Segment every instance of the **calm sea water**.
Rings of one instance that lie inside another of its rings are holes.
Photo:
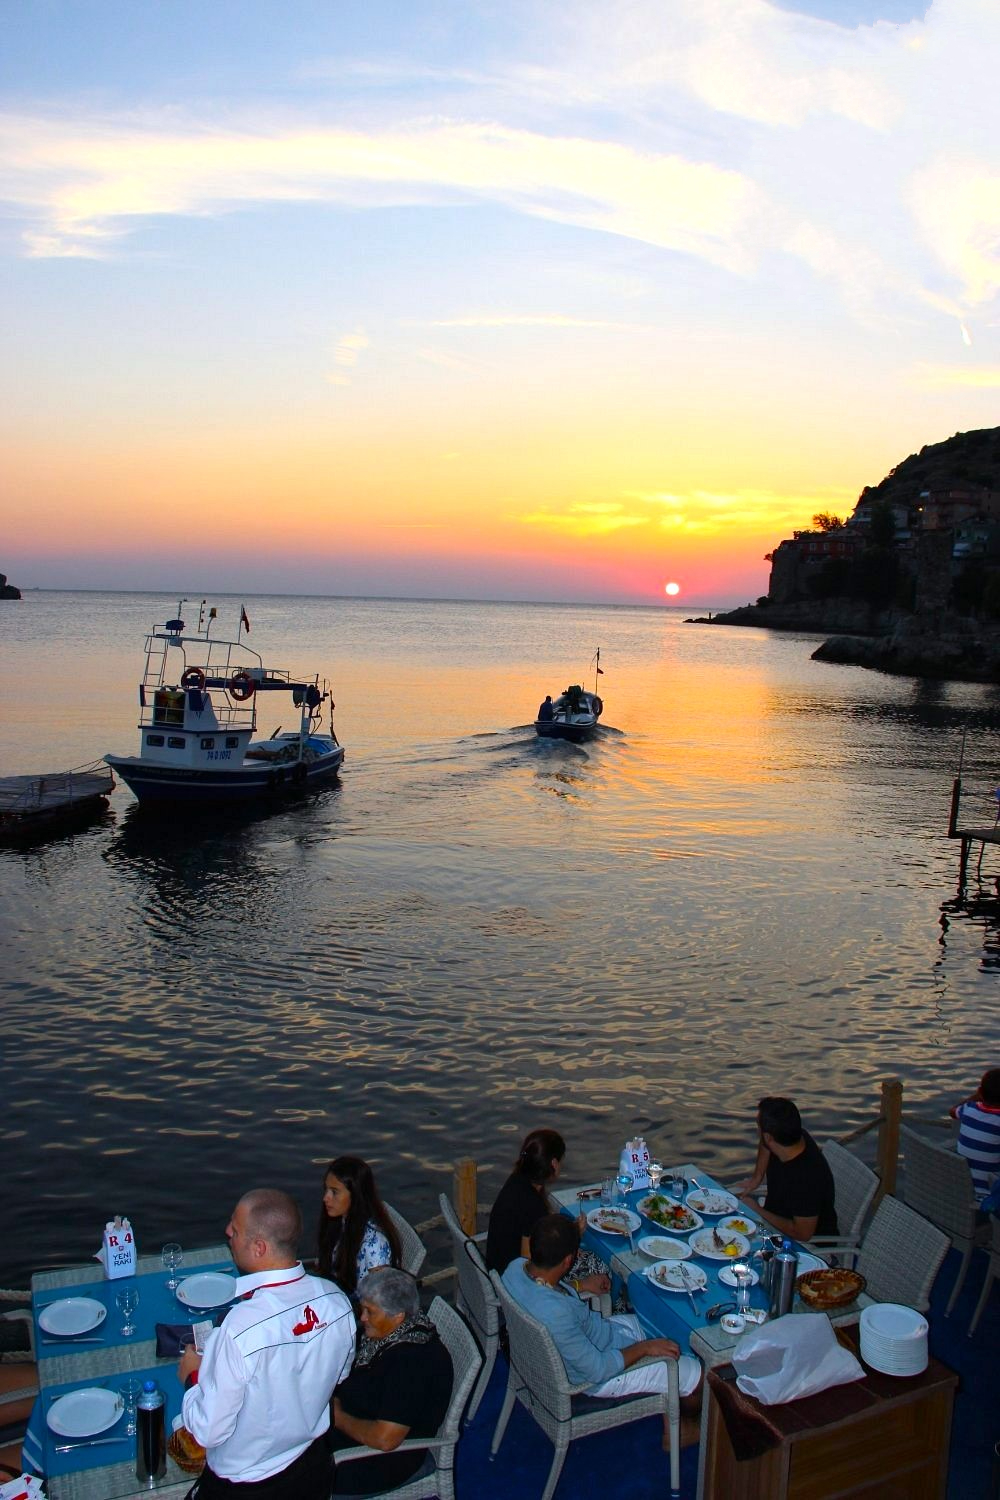
[[[614,1162],[623,1139],[640,1129],[664,1160],[695,1158],[724,1176],[750,1167],[755,1100],[765,1092],[791,1092],[818,1134],[845,1131],[874,1113],[880,1078],[901,1075],[910,1105],[936,1109],[963,1094],[996,1059],[999,939],[990,915],[941,917],[957,881],[957,848],[943,837],[963,724],[972,774],[991,775],[1000,699],[994,688],[927,684],[811,662],[814,638],[684,624],[684,610],[267,598],[247,600],[253,643],[271,665],[327,672],[348,757],[339,786],[267,816],[149,818],[120,787],[106,816],[86,831],[0,856],[0,909],[4,1010],[0,1125],[6,1168],[5,1278],[92,1253],[105,1217],[128,1211],[145,1249],[177,1237],[192,1245],[218,1237],[234,1198],[252,1184],[288,1185],[314,1218],[322,1163],[342,1151],[369,1157],[389,1198],[414,1221],[429,1216],[458,1156],[481,1161],[481,1198],[491,1198],[528,1127],[554,1124],[571,1143],[567,1172],[594,1175]],[[176,611],[176,598],[39,592],[4,607],[0,771],[41,773],[137,746],[136,701],[144,632]],[[582,748],[539,742],[529,727],[539,698],[585,676],[600,644],[606,721],[595,741]],[[240,601],[218,600],[223,622],[235,623]]]

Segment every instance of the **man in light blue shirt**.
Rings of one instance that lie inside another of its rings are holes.
[[[560,1283],[572,1267],[579,1248],[579,1229],[575,1221],[562,1214],[548,1214],[535,1221],[529,1240],[530,1259],[518,1258],[509,1264],[501,1279],[513,1298],[549,1330],[566,1367],[567,1377],[573,1385],[586,1385],[588,1395],[607,1398],[666,1391],[667,1371],[664,1363],[635,1367],[642,1359],[677,1359],[680,1393],[683,1398],[696,1390],[702,1373],[698,1359],[680,1353],[679,1346],[670,1339],[646,1339],[635,1315],[619,1315],[605,1319]]]

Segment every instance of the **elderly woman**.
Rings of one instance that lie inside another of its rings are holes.
[[[433,1323],[421,1313],[417,1283],[409,1273],[386,1266],[368,1273],[359,1286],[362,1333],[352,1371],[333,1394],[329,1443],[334,1452],[359,1444],[377,1449],[384,1454],[334,1466],[334,1494],[376,1494],[398,1487],[413,1477],[427,1458],[426,1450],[416,1449],[393,1455],[405,1438],[434,1437],[445,1417],[454,1381],[451,1358]]]
[[[534,1223],[559,1205],[550,1203],[547,1189],[559,1177],[566,1152],[565,1140],[557,1131],[543,1128],[532,1131],[525,1137],[511,1174],[501,1189],[490,1213],[486,1250],[486,1265],[502,1274],[513,1260],[529,1255],[529,1239]],[[607,1266],[593,1251],[580,1250],[570,1278],[579,1292],[600,1294],[607,1292],[611,1284]],[[579,1226],[582,1232],[584,1226],[582,1214]]]
[[[318,1269],[320,1275],[334,1281],[352,1298],[356,1297],[358,1285],[370,1270],[385,1265],[400,1266],[401,1250],[399,1236],[378,1193],[373,1172],[367,1162],[355,1156],[344,1155],[331,1160],[325,1171],[323,1196],[318,1229]]]

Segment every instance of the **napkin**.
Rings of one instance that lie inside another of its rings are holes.
[[[0,1500],[43,1500],[44,1494],[41,1480],[31,1476],[23,1475],[20,1477],[0,1485]]]
[[[192,1324],[188,1323],[175,1325],[162,1323],[155,1323],[157,1358],[179,1358],[182,1344],[193,1344],[195,1340]],[[228,1309],[224,1309],[212,1318],[213,1326],[219,1327]]]

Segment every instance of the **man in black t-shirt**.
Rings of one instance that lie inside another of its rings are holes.
[[[759,1144],[754,1171],[748,1179],[737,1186],[736,1191],[756,1208],[755,1191],[766,1178],[767,1196],[759,1214],[776,1229],[797,1241],[807,1241],[815,1235],[828,1236],[838,1234],[833,1175],[825,1158],[811,1136],[803,1129],[799,1111],[793,1101],[779,1096],[760,1099],[757,1117]]]
[[[407,1272],[382,1266],[369,1273],[358,1286],[363,1334],[352,1370],[333,1395],[330,1447],[335,1451],[360,1444],[381,1450],[379,1455],[335,1466],[333,1494],[375,1494],[396,1488],[414,1476],[425,1460],[426,1450],[393,1451],[407,1438],[434,1437],[444,1420],[453,1388],[452,1361],[432,1322],[421,1313],[416,1282]]]

